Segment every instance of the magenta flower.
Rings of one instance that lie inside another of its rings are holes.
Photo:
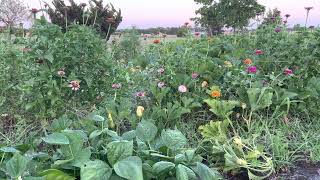
[[[140,91],[142,92],[137,92],[136,95],[136,97],[141,97],[139,98],[145,97],[145,94],[147,93]]]
[[[112,84],[112,88],[115,89],[120,89],[122,87],[121,83],[114,83],[116,84]]]
[[[257,55],[261,55],[265,53],[261,50],[256,50],[255,53]]]
[[[287,76],[293,75],[293,70],[287,68],[284,70],[284,74]]]
[[[165,87],[165,83],[163,82],[158,82],[158,87],[160,88],[164,88]]]
[[[192,78],[193,79],[197,79],[199,76],[199,74],[195,72],[194,73],[193,72],[191,76]]]
[[[200,34],[200,32],[195,32],[195,36],[199,36]]]
[[[277,33],[281,32],[282,29],[280,27],[276,27],[275,30],[276,34]]]
[[[159,68],[158,71],[159,74],[163,74],[165,71],[165,69],[163,68]]]
[[[80,89],[80,82],[78,80],[74,80],[69,83],[69,87],[73,90],[76,91]]]
[[[187,91],[187,87],[185,85],[181,85],[178,87],[178,91],[182,93],[186,93]]]
[[[247,72],[253,74],[255,74],[257,71],[257,67],[255,66],[250,66],[247,68]]]

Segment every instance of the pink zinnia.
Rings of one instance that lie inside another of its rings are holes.
[[[195,32],[195,36],[199,36],[200,34],[200,32]]]
[[[165,71],[165,69],[163,68],[159,68],[158,71],[159,74],[163,74]]]
[[[293,70],[287,68],[287,69],[284,70],[284,74],[287,76],[292,75],[293,74]]]
[[[137,92],[136,95],[136,97],[145,97],[145,92],[140,91],[142,92]]]
[[[178,91],[182,93],[188,92],[187,91],[187,87],[185,85],[181,85],[178,87]]]
[[[253,74],[257,72],[257,67],[255,66],[249,66],[247,69],[248,74],[249,73],[253,73]]]
[[[60,70],[56,73],[61,77],[65,76],[65,74],[64,70]]]
[[[192,72],[192,76],[191,74],[192,79],[197,79],[199,75],[198,73],[194,72],[193,74]]]
[[[112,84],[112,88],[115,89],[119,89],[123,86],[119,83],[114,83],[116,84]]]
[[[161,88],[165,87],[165,83],[163,82],[159,82],[158,85],[159,88]]]
[[[76,91],[80,89],[80,82],[76,80],[74,80],[70,82],[69,87],[71,87],[72,90]]]
[[[261,55],[265,53],[261,50],[256,50],[255,53],[257,55]]]

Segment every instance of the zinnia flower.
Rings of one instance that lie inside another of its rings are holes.
[[[74,80],[70,82],[69,87],[71,87],[72,90],[76,91],[80,89],[80,82],[78,80]]]
[[[195,36],[199,36],[200,34],[200,32],[195,32]]]
[[[256,50],[255,53],[257,55],[261,55],[265,53],[261,50]]]
[[[186,93],[187,91],[187,87],[185,85],[181,85],[178,87],[178,91],[182,93]]]
[[[194,73],[193,72],[191,76],[192,78],[193,79],[197,79],[199,76],[199,74],[195,72]]]
[[[60,70],[56,73],[61,77],[65,76],[65,73],[63,69],[61,70]]]
[[[184,25],[187,26],[189,25],[189,22],[185,22]]]
[[[162,74],[166,71],[165,70],[164,68],[160,68],[156,71],[160,74]]]
[[[287,69],[284,70],[284,73],[286,76],[293,75],[293,70],[287,68]]]
[[[165,83],[163,82],[159,82],[158,85],[159,88],[161,88],[165,87]]]
[[[252,60],[250,59],[246,59],[242,62],[247,65],[248,65],[252,64]]]
[[[160,40],[158,39],[156,39],[152,42],[155,44],[159,44],[160,42]]]
[[[232,63],[229,61],[224,61],[224,64],[225,66],[230,68],[231,66],[232,68]]]
[[[34,8],[33,9],[32,7],[31,12],[34,14],[38,13],[38,9]]]
[[[143,106],[138,106],[136,110],[136,115],[141,118],[143,115],[144,110],[145,110]]]
[[[142,92],[137,92],[136,95],[136,97],[145,97],[145,92],[140,91]]]
[[[112,88],[115,89],[119,89],[123,86],[119,83],[114,83],[116,84],[112,84]]]
[[[253,73],[253,74],[257,72],[257,67],[255,66],[249,66],[247,69],[248,74],[249,73]]]
[[[211,95],[213,98],[217,98],[221,97],[221,92],[217,90],[213,90],[211,93]]]
[[[207,88],[208,86],[208,82],[207,81],[203,81],[201,85],[202,88]]]
[[[277,33],[281,32],[281,28],[280,27],[276,27],[275,30],[276,34]]]
[[[87,4],[85,3],[81,3],[80,6],[84,8],[84,6],[85,8]]]

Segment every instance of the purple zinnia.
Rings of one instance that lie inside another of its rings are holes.
[[[257,71],[257,67],[255,66],[250,66],[247,68],[247,72],[250,73],[255,74]]]
[[[145,92],[140,91],[142,92],[137,92],[136,95],[136,97],[145,97]]]
[[[287,76],[292,75],[293,74],[293,70],[287,68],[284,70],[284,74]]]
[[[281,32],[281,28],[280,27],[276,27],[275,30],[276,34],[277,33]]]
[[[192,76],[191,74],[192,79],[197,79],[199,75],[198,73],[194,72],[193,74],[192,72]]]

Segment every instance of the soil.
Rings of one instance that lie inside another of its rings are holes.
[[[279,173],[268,179],[273,180],[320,180],[320,163],[316,164],[309,164],[304,162],[300,162],[292,169],[287,173]]]

